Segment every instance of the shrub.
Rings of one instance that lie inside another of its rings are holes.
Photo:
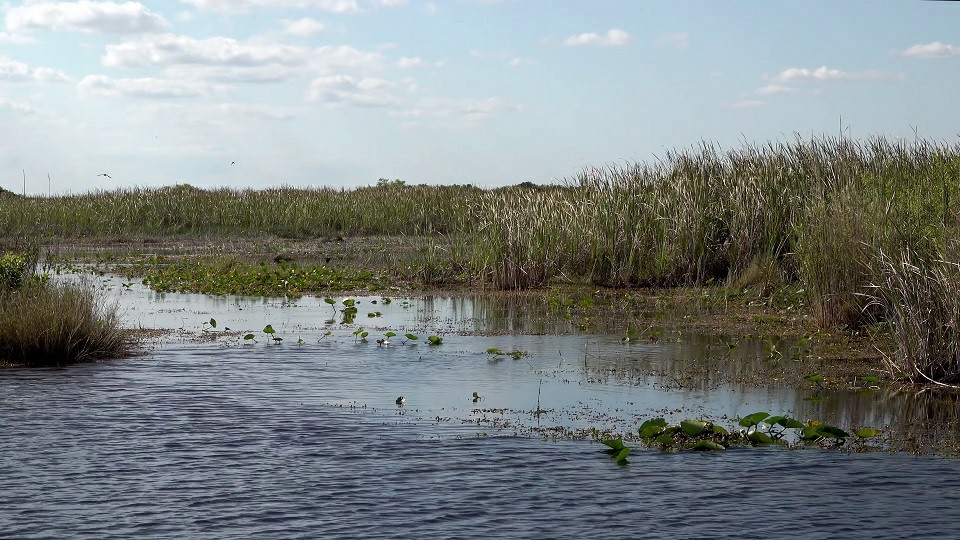
[[[26,282],[32,272],[28,258],[24,254],[13,252],[7,252],[0,256],[0,289],[13,289],[18,288]]]

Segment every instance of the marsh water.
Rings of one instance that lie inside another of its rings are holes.
[[[310,297],[292,301],[156,293],[106,278],[130,326],[175,330],[149,343],[147,354],[128,360],[40,370],[0,370],[0,538],[114,537],[269,538],[310,537],[582,537],[613,533],[629,537],[923,537],[960,535],[960,460],[879,449],[863,452],[829,449],[736,448],[720,453],[672,453],[636,448],[627,466],[615,465],[585,433],[592,429],[627,434],[648,417],[731,419],[761,410],[826,421],[847,427],[871,426],[912,439],[938,436],[929,419],[955,420],[958,413],[949,399],[925,400],[883,389],[819,392],[807,385],[739,385],[724,370],[750,370],[763,360],[762,344],[744,343],[732,352],[704,337],[622,343],[619,335],[585,335],[563,317],[551,317],[515,299],[407,298],[360,297],[356,322],[346,325],[324,301]],[[395,335],[385,347],[375,342],[389,332],[418,334],[416,342]],[[490,348],[524,353],[518,358],[487,353]],[[261,331],[268,323],[276,329],[279,344]],[[445,338],[439,347],[424,343],[431,333]],[[365,341],[353,332],[362,326],[369,334]]]

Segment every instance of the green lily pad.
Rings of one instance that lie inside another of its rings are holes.
[[[697,451],[721,451],[727,449],[718,443],[711,441],[701,441],[691,447],[692,450]]]
[[[692,437],[700,435],[706,429],[707,425],[706,423],[700,420],[692,419],[687,419],[680,422],[680,426],[684,433]]]
[[[768,412],[758,412],[750,414],[744,417],[739,421],[739,425],[743,427],[751,427],[759,423],[765,419],[770,416]]]
[[[622,450],[625,446],[621,439],[609,439],[603,440],[601,442],[612,449],[618,451]]]
[[[648,438],[654,437],[662,432],[667,423],[664,418],[655,418],[644,422],[639,428],[638,431],[641,438]]]

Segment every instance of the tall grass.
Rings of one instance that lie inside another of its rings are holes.
[[[856,325],[866,321],[864,292],[878,274],[877,258],[879,251],[896,252],[908,247],[924,253],[934,253],[956,234],[950,224],[951,196],[960,186],[960,147],[923,142],[909,143],[875,139],[863,142],[825,138],[749,147],[726,152],[709,145],[670,154],[655,164],[616,165],[585,170],[565,190],[544,193],[510,192],[484,200],[474,226],[475,264],[496,286],[524,286],[559,274],[609,286],[701,284],[736,279],[762,265],[806,288],[817,320],[824,326]]]
[[[883,308],[894,336],[897,349],[896,354],[887,357],[888,366],[895,375],[916,381],[956,385],[960,382],[960,264],[940,260],[920,261],[917,253],[907,250],[895,258],[883,253],[879,255],[880,280],[874,287],[876,291],[871,300]]]
[[[120,328],[116,306],[109,306],[92,286],[66,283],[31,283],[18,288],[0,290],[0,363],[30,367],[47,366],[60,366],[74,363],[130,356],[134,351],[135,341]]]
[[[893,301],[871,302],[877,286],[888,288],[887,298],[920,303],[922,296],[893,289],[907,287],[913,278],[895,279],[881,253],[915,253],[922,276],[927,261],[944,260],[947,247],[959,237],[957,195],[960,191],[960,145],[879,138],[860,141],[822,137],[723,150],[711,143],[671,152],[655,162],[618,164],[583,170],[558,187],[518,186],[488,191],[469,186],[406,186],[391,184],[354,190],[281,188],[259,191],[222,189],[204,190],[183,186],[153,190],[133,189],[48,199],[7,197],[0,201],[0,232],[12,237],[20,231],[59,237],[118,235],[272,235],[305,237],[353,234],[417,236],[425,240],[420,273],[426,281],[438,281],[451,274],[467,274],[498,289],[531,288],[557,278],[609,286],[664,286],[783,281],[796,283],[806,291],[814,318],[824,327],[853,326],[899,316]],[[948,283],[957,277],[949,272],[938,277]]]
[[[428,231],[447,232],[466,228],[471,201],[481,194],[482,190],[467,186],[390,186],[344,190],[328,188],[302,189],[285,187],[265,190],[199,189],[186,185],[154,189],[134,188],[49,198],[19,197],[0,200],[0,230],[9,236],[18,233],[40,236],[67,238],[120,235],[131,236],[182,235],[247,236],[268,234],[300,238],[342,234],[423,234]]]

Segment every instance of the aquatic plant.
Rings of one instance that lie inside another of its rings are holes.
[[[609,447],[606,451],[611,458],[613,460],[619,465],[625,465],[629,463],[627,459],[631,452],[631,448],[625,446],[621,439],[607,439],[600,441],[605,445]]]
[[[493,347],[495,348],[488,348],[486,352],[493,355],[498,356],[510,356],[516,360],[529,355],[526,351],[513,350],[505,352],[499,348]]]
[[[263,333],[267,334],[270,337],[274,344],[279,344],[283,341],[282,337],[276,335],[276,331],[271,324],[267,324],[263,329]]]
[[[638,436],[645,444],[667,450],[691,450],[710,451],[723,450],[736,445],[765,445],[779,443],[783,444],[787,430],[793,430],[799,440],[819,444],[842,445],[850,434],[839,428],[814,420],[804,423],[785,415],[772,416],[766,412],[756,412],[743,417],[737,422],[741,430],[729,430],[708,419],[685,419],[677,424],[670,425],[664,418],[656,418],[645,421],[638,429]],[[862,428],[855,431],[861,444],[867,439],[878,436],[882,431],[871,428]]]

